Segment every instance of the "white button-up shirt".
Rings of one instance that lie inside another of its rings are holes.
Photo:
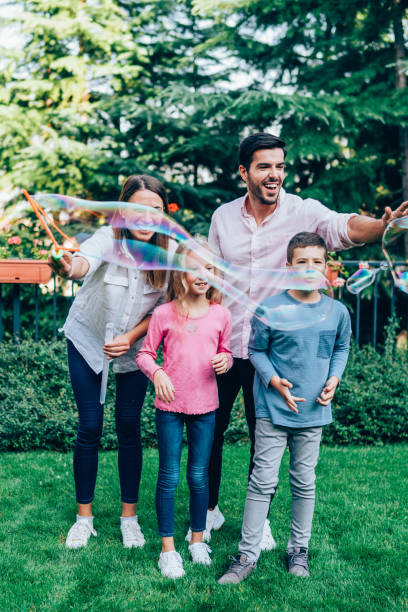
[[[97,373],[102,372],[104,356],[102,348],[105,342],[105,331],[108,321],[114,324],[114,336],[129,331],[142,321],[146,315],[151,314],[156,306],[166,301],[165,296],[168,284],[159,289],[152,287],[146,277],[146,273],[136,268],[128,268],[106,261],[113,252],[114,241],[112,227],[104,226],[81,245],[81,250],[77,255],[86,258],[90,266],[88,271],[71,307],[63,329],[66,337],[70,339],[92,369]],[[113,370],[120,373],[133,371],[139,369],[134,359],[142,344],[144,336],[134,343],[126,354],[113,360]],[[169,241],[169,252],[173,252],[176,247],[173,241]]]
[[[286,193],[281,187],[277,208],[258,227],[253,216],[249,214],[245,205],[247,195],[219,207],[213,214],[209,234],[209,243],[216,253],[229,262],[246,268],[238,278],[233,280],[234,287],[245,293],[253,302],[260,304],[265,298],[282,290],[274,290],[271,278],[267,271],[282,268],[286,263],[286,254],[288,242],[296,233],[304,231],[317,233],[325,240],[328,250],[339,250],[358,246],[350,240],[347,228],[348,221],[356,213],[350,214],[338,213],[329,209],[315,199],[303,199],[298,196]],[[231,348],[235,358],[248,358],[247,348],[250,334],[250,324],[252,313],[242,302],[234,300],[226,293],[223,303],[232,311],[232,331]]]

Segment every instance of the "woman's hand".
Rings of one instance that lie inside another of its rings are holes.
[[[155,372],[153,379],[155,390],[156,395],[158,399],[167,403],[171,403],[175,398],[175,391],[174,387],[170,378],[163,369],[160,369]]]
[[[293,396],[290,391],[293,387],[292,383],[290,383],[287,379],[277,376],[273,376],[270,381],[270,385],[276,389],[283,399],[290,410],[298,414],[297,402],[304,402],[306,398],[301,398]]]
[[[211,359],[211,363],[213,368],[217,375],[225,373],[228,369],[229,363],[229,358],[227,353],[223,352],[217,354]]]
[[[69,251],[64,251],[63,255],[60,259],[55,259],[52,254],[54,250],[54,246],[48,255],[48,263],[52,269],[56,274],[65,278],[71,278],[73,265],[72,262],[72,255]]]
[[[64,251],[63,255],[60,259],[56,259],[52,256],[53,250],[51,250],[48,256],[48,263],[55,273],[65,278],[72,280],[80,280],[85,276],[88,271],[90,266],[88,260],[82,256],[76,256],[74,259],[70,252]]]
[[[103,351],[105,355],[108,359],[116,358],[122,356],[127,353],[131,345],[129,338],[127,334],[123,334],[115,337],[111,342],[107,343],[103,346]]]

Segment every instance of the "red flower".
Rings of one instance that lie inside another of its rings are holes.
[[[18,236],[14,236],[8,239],[8,244],[10,245],[14,244],[19,245],[21,242],[21,238]]]
[[[179,209],[179,205],[178,207],[177,203],[169,203],[168,208],[168,209],[170,213],[174,213],[178,211]]]

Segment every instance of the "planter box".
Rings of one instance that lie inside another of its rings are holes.
[[[52,271],[47,262],[30,259],[4,259],[0,261],[0,283],[15,283],[35,284],[46,283],[51,279]]]
[[[331,285],[338,278],[341,262],[330,262],[327,269],[326,276],[330,283]]]

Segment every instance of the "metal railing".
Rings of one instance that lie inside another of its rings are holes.
[[[398,296],[401,292],[396,289],[389,270],[381,267],[387,262],[378,260],[364,261],[372,268],[380,268],[375,277],[372,288],[371,306],[367,307],[367,300],[364,299],[364,310],[362,306],[364,291],[360,294],[354,295],[350,294],[344,286],[334,289],[335,298],[345,302],[350,307],[354,336],[358,345],[361,341],[362,313],[366,319],[371,309],[371,331],[368,339],[375,349],[378,343],[379,321],[379,307],[380,301],[382,306],[381,313],[384,319],[384,311],[389,316],[396,315]],[[21,339],[21,297],[20,284],[14,283],[12,289],[12,337],[16,343]],[[59,320],[57,306],[57,296],[60,300],[62,296],[58,296],[56,275],[52,275],[52,339],[56,339],[58,329],[65,319]],[[39,324],[40,302],[40,291],[38,285],[27,285],[34,290],[34,340],[38,342],[40,334]],[[391,282],[391,297],[379,296],[380,280],[383,275],[389,275]],[[0,342],[4,341],[4,328],[3,319],[4,315],[3,300],[3,285],[0,283]],[[341,267],[357,270],[363,260],[342,260]],[[63,298],[72,304],[78,283],[71,281],[70,295]],[[406,305],[404,303],[401,315],[405,317]],[[390,303],[388,308],[382,301],[387,299]],[[364,340],[368,340],[366,332]],[[64,281],[66,287],[67,281]]]
[[[3,285],[12,286],[12,338],[16,344],[21,338],[21,283],[15,283],[10,284],[4,283],[0,283],[0,342],[4,341],[4,326],[3,319],[4,315],[3,300]],[[24,286],[29,286],[34,291],[34,341],[39,342],[39,324],[40,302],[40,292],[38,284],[30,284],[23,283]],[[57,330],[61,321],[57,321],[57,298],[58,296],[56,276],[53,272],[52,277],[52,338],[57,339]],[[75,289],[78,284],[74,281],[67,281],[71,283],[71,295],[64,298],[71,304],[75,296]]]

